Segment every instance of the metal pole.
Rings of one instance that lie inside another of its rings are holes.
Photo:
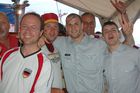
[[[23,4],[19,4],[19,2],[17,3],[16,1],[13,5],[13,7],[15,15],[16,22],[15,23],[15,32],[18,32],[19,28],[19,26],[20,20],[22,16],[25,12],[25,9],[28,5],[29,7],[28,1],[24,1]]]

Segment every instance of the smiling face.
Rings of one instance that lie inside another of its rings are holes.
[[[119,36],[120,38],[120,34],[117,27],[115,25],[111,24],[112,25],[107,25],[103,26],[102,33],[103,31],[103,36],[106,42],[109,46],[115,46],[119,44],[120,43]]]
[[[50,23],[46,23],[44,29],[44,33],[43,33],[48,41],[52,42],[57,38],[58,34],[59,26],[58,28],[58,23],[56,22],[48,22]]]
[[[20,34],[20,38],[24,44],[24,45],[27,44],[25,45],[30,45],[37,44],[38,40],[42,33],[40,30],[41,28],[41,23],[38,17],[34,15],[30,14],[32,15],[28,15],[24,16],[24,17],[21,22],[20,25],[20,31],[19,36]]]
[[[73,15],[66,18],[66,30],[68,34],[71,38],[77,40],[75,39],[80,39],[81,36],[83,36],[82,25],[82,21],[81,23],[80,17],[77,16],[79,15]]]

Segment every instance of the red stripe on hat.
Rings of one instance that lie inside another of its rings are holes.
[[[58,16],[54,13],[47,13],[45,14],[44,14],[41,16],[44,22],[46,22],[50,20],[56,20],[54,21],[58,22]]]
[[[3,68],[2,70],[3,66],[3,65],[5,61],[8,57],[8,56],[19,49],[18,47],[14,49],[9,51],[3,56],[1,66],[1,75],[0,73],[1,77],[1,81],[2,80],[3,74]]]
[[[38,69],[33,83],[32,87],[30,91],[30,93],[34,93],[36,83],[38,79],[42,69],[43,63],[43,56],[40,52],[37,56],[38,56]]]

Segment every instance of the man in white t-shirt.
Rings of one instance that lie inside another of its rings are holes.
[[[33,12],[32,12],[24,15],[21,20],[20,25],[19,37],[23,44],[21,47],[17,47],[10,50],[5,53],[1,60],[0,65],[1,68],[0,73],[0,93],[50,93],[51,85],[52,81],[52,77],[51,64],[49,59],[44,55],[42,51],[38,46],[38,41],[40,37],[42,34],[43,26],[42,21],[40,15],[37,14]]]

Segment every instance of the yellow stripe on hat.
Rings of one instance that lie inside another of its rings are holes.
[[[54,19],[51,19],[47,20],[44,22],[45,24],[51,22],[58,22],[58,21]]]

